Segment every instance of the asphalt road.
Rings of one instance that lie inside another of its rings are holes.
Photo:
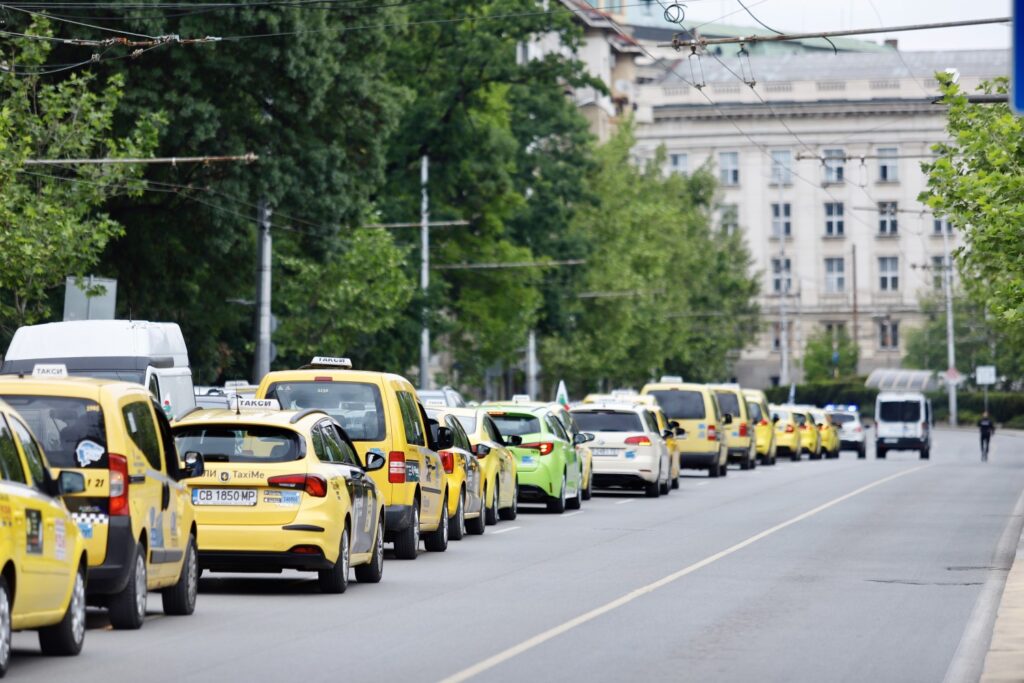
[[[422,553],[415,562],[387,559],[381,585],[352,584],[344,596],[321,596],[311,578],[297,573],[257,578],[208,574],[202,581],[197,613],[190,617],[163,617],[158,595],[150,596],[150,616],[141,632],[112,632],[102,612],[90,613],[90,628],[82,656],[65,659],[39,657],[35,633],[16,633],[10,676],[17,680],[144,681],[347,680],[623,681],[627,679],[689,681],[942,681],[953,662],[982,647],[976,607],[987,580],[1004,578],[1008,560],[996,552],[1001,536],[1021,523],[1012,513],[1024,488],[1024,435],[998,434],[988,465],[980,464],[973,432],[940,431],[929,465],[910,453],[892,453],[887,461],[858,461],[851,452],[837,461],[788,463],[744,473],[733,468],[724,480],[688,475],[669,497],[653,500],[630,494],[598,495],[578,512],[555,516],[521,508],[519,519],[488,528],[485,535],[452,543],[445,554]]]

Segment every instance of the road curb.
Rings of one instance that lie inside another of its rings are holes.
[[[1005,683],[1011,681],[1024,682],[1024,534],[1018,538],[1015,555],[1003,589],[991,638],[980,679],[984,683]]]

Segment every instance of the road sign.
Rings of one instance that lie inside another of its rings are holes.
[[[996,370],[995,366],[977,366],[975,373],[975,380],[977,385],[992,385],[996,383]]]
[[[1010,99],[1013,110],[1019,115],[1024,114],[1024,70],[1024,0],[1014,0],[1013,5],[1012,54],[1012,74],[1010,90]]]
[[[955,368],[949,368],[946,372],[942,373],[942,377],[950,384],[958,385],[963,382],[964,379],[960,372]]]

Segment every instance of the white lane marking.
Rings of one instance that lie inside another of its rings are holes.
[[[583,511],[578,511],[571,513],[562,515],[562,518],[567,518],[583,514]]]
[[[634,499],[626,499],[615,502],[616,505],[620,505],[632,503],[634,502]]]
[[[695,485],[697,486],[705,486],[709,484],[709,482],[701,482],[697,484]]]
[[[712,555],[574,618],[540,633],[444,679],[439,683],[460,683],[468,680],[573,629],[659,589],[741,550],[765,538],[883,484],[915,472],[928,468],[930,464],[902,471],[861,487],[750,537],[724,550]]]
[[[508,532],[516,530],[522,528],[518,526],[512,526],[514,527],[509,527],[493,531],[492,534],[499,534]]]

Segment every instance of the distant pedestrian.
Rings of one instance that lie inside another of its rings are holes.
[[[978,422],[980,432],[982,461],[987,463],[990,440],[995,431],[995,425],[986,410]]]

